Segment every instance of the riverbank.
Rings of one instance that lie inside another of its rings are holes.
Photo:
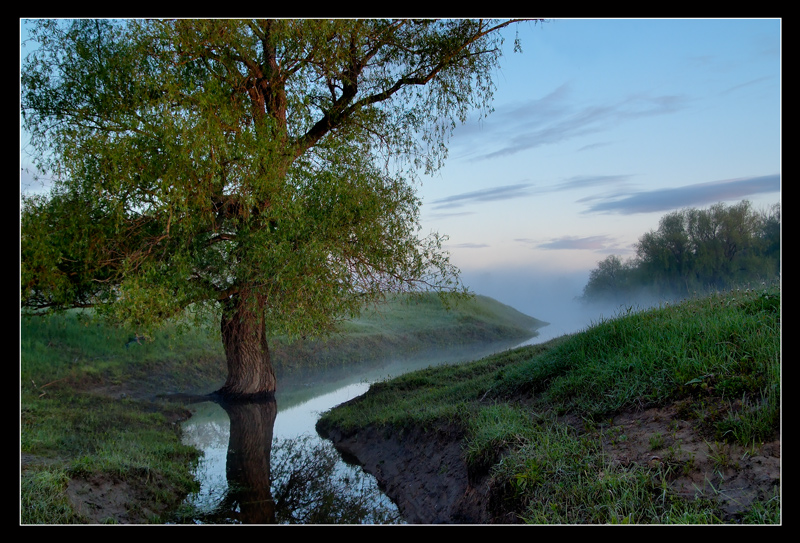
[[[749,292],[729,292],[627,315],[599,323],[583,332],[454,367],[432,368],[375,385],[365,394],[324,414],[316,427],[343,452],[376,476],[409,522],[425,523],[672,524],[776,524],[781,522],[780,291],[774,288]]]
[[[132,333],[106,327],[102,323],[81,319],[76,311],[49,319],[22,320],[21,327],[21,475],[21,524],[120,523],[157,523],[192,518],[191,512],[181,511],[186,494],[198,490],[193,475],[199,452],[181,443],[180,423],[190,415],[185,403],[219,387],[225,378],[225,364],[218,338],[197,329],[182,333],[168,329],[146,340],[130,342]],[[472,302],[448,311],[431,299],[418,299],[412,305],[399,300],[381,312],[368,312],[359,320],[349,322],[341,333],[325,342],[276,342],[273,351],[279,365],[279,384],[302,376],[311,366],[325,366],[331,374],[356,371],[361,363],[378,354],[388,356],[403,350],[422,351],[432,345],[469,345],[485,339],[526,339],[543,323],[490,299],[477,296]]]

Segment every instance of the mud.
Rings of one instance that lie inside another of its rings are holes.
[[[744,511],[749,509],[754,500],[768,500],[780,486],[780,440],[778,436],[773,440],[750,448],[708,440],[700,429],[678,417],[674,406],[621,413],[600,431],[604,449],[612,463],[622,465],[639,464],[670,471],[669,483],[674,491],[683,498],[712,497],[720,500],[724,513],[723,522],[735,523]],[[509,524],[519,522],[515,515],[491,510],[489,474],[470,474],[461,454],[463,436],[454,429],[415,430],[398,433],[372,427],[348,435],[336,430],[329,431],[327,436],[349,461],[357,464],[377,478],[382,489],[396,504],[407,522],[414,524]],[[582,423],[563,419],[578,428]]]

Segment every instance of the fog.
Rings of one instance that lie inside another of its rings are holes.
[[[590,271],[564,272],[560,273],[525,270],[462,270],[462,281],[476,294],[488,296],[525,314],[551,324],[539,330],[539,335],[527,343],[538,343],[566,334],[580,331],[603,319],[616,316],[619,312],[620,306],[615,304],[604,306],[595,305],[587,306],[575,299],[583,294],[583,287],[587,284]]]

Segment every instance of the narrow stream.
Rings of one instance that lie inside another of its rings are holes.
[[[184,442],[200,449],[205,453],[195,472],[202,488],[186,500],[195,514],[185,522],[227,524],[233,523],[326,524],[381,524],[404,523],[396,507],[380,490],[374,478],[357,467],[344,462],[330,442],[317,436],[315,425],[320,413],[366,392],[371,383],[435,365],[458,363],[477,359],[518,346],[520,342],[504,343],[432,351],[407,358],[378,362],[354,375],[319,373],[281,379],[275,402],[244,407],[222,406],[214,402],[203,402],[190,406],[193,416],[183,424]],[[531,344],[537,337],[523,343]]]

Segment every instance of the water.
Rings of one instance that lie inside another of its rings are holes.
[[[387,524],[403,522],[396,507],[380,490],[375,479],[357,467],[345,463],[330,443],[318,436],[314,427],[321,413],[366,392],[371,383],[435,365],[475,360],[520,345],[506,342],[475,347],[434,350],[407,358],[376,362],[368,367],[361,367],[356,375],[322,372],[279,380],[279,389],[274,402],[244,407],[223,407],[213,401],[191,405],[193,416],[183,424],[184,442],[200,449],[204,454],[195,472],[202,488],[186,500],[194,513],[182,522],[211,523]]]

